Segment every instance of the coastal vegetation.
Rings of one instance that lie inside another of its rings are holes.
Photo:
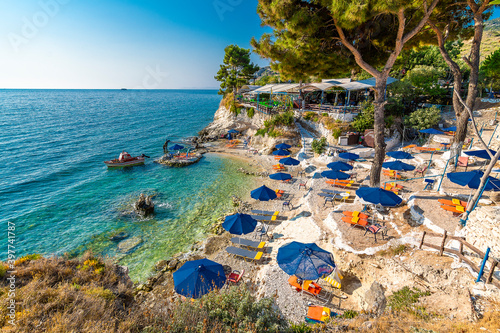
[[[215,77],[217,81],[221,82],[220,87],[219,94],[224,95],[230,93],[234,93],[242,86],[248,82],[259,68],[259,67],[250,62],[250,50],[242,48],[236,45],[230,45],[225,48],[225,53],[223,63],[220,68]]]
[[[326,149],[327,143],[327,141],[325,137],[321,137],[320,139],[314,139],[311,144],[311,147],[314,153],[319,154],[317,155],[324,153]]]
[[[267,134],[271,137],[277,137],[283,134],[281,128],[291,126],[293,126],[294,122],[294,117],[292,111],[287,112],[273,115],[268,119],[264,121],[264,128],[259,129],[256,134],[263,136]]]
[[[438,124],[441,118],[441,111],[433,105],[432,107],[428,108],[424,108],[418,109],[409,115],[405,120],[405,124],[410,127],[419,130],[430,128]]]

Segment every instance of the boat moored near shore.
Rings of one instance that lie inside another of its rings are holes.
[[[104,163],[109,167],[107,168],[127,167],[132,166],[143,165],[147,156],[143,154],[140,156],[133,157],[128,153],[124,151],[121,152],[118,159],[108,160],[110,161],[104,161]]]

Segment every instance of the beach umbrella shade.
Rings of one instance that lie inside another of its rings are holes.
[[[451,126],[453,127],[444,128],[443,131],[454,132],[456,132],[457,128],[456,126]]]
[[[379,204],[385,207],[393,207],[398,205],[402,202],[402,198],[397,195],[393,192],[382,189],[378,187],[361,187],[356,191],[356,195],[363,200],[370,203],[375,204]]]
[[[474,150],[470,151],[464,151],[465,154],[469,156],[474,156],[480,158],[489,160],[491,159],[487,151],[485,150]],[[494,156],[496,153],[496,151],[490,149],[491,154]]]
[[[291,157],[285,157],[287,158],[280,159],[279,162],[280,163],[284,165],[291,166],[299,165],[300,163],[300,161]]]
[[[174,146],[170,147],[170,150],[181,150],[185,148],[185,147],[181,145],[175,144]]]
[[[269,177],[274,180],[279,180],[283,181],[287,180],[292,179],[292,176],[290,174],[286,173],[279,172],[277,173],[271,174]]]
[[[251,192],[251,197],[254,199],[262,201],[267,201],[272,200],[277,198],[277,195],[275,191],[264,185],[252,191]]]
[[[431,128],[427,129],[421,130],[418,132],[422,133],[429,134],[444,134],[444,132],[434,129]]]
[[[277,261],[280,268],[289,275],[294,275],[305,280],[315,280],[331,273],[335,267],[335,264],[331,253],[322,249],[313,243],[306,243],[306,244],[294,241],[279,248],[277,256]]]
[[[388,154],[386,155],[395,159],[413,159],[414,157],[409,153],[402,151],[394,151],[386,153]]]
[[[399,171],[411,171],[415,169],[415,166],[402,162],[398,160],[399,161],[396,161],[386,162],[382,164],[382,167],[385,168],[392,170]]]
[[[329,170],[321,172],[321,176],[322,176],[329,179],[338,179],[342,180],[349,179],[350,177],[350,175],[340,171]]]
[[[327,164],[327,167],[333,170],[334,171],[348,171],[353,169],[353,166],[341,161],[338,161],[334,162]]]
[[[254,231],[256,227],[258,222],[253,218],[250,215],[237,213],[237,214],[226,216],[224,223],[222,225],[224,229],[232,234],[240,235],[249,233]]]
[[[481,179],[485,173],[480,170],[472,170],[474,171],[462,172],[448,173],[447,176],[450,181],[459,185],[463,186],[467,186],[472,189],[478,189],[480,185]],[[496,178],[489,176],[484,189],[486,192],[491,190],[496,191],[500,191],[500,180]]]
[[[175,291],[179,294],[189,298],[198,298],[216,288],[220,288],[224,285],[226,278],[223,267],[222,265],[207,259],[199,259],[201,260],[188,261],[175,272],[173,273],[174,285]]]
[[[281,143],[277,145],[276,144],[275,148],[280,149],[287,149],[291,148],[291,145],[285,144],[286,143]]]
[[[227,132],[230,134],[237,134],[240,132],[234,129],[232,129]]]
[[[340,153],[339,156],[340,158],[350,160],[355,160],[359,158],[360,156],[357,154],[351,153],[345,152],[347,153]]]
[[[274,151],[272,154],[276,156],[286,156],[290,155],[290,152],[286,150],[282,149],[281,149]]]

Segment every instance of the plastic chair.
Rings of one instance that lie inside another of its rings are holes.
[[[245,271],[246,270],[242,270],[241,273],[239,271],[235,270],[236,271],[231,272],[227,279],[230,282],[234,283],[238,283],[241,279]]]
[[[469,158],[470,157],[460,156],[458,159],[457,168],[460,167],[465,167],[465,171],[467,171],[468,164]]]
[[[376,223],[365,228],[365,235],[369,232],[373,234],[375,238],[375,242],[377,242],[377,234],[380,232],[381,235],[383,240],[385,239],[384,234],[386,234],[387,230],[382,226],[380,224]]]

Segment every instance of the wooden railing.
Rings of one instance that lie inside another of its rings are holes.
[[[419,245],[419,249],[422,249],[422,246],[425,246],[439,250],[439,255],[442,256],[444,251],[446,252],[457,255],[460,260],[462,260],[470,266],[475,272],[479,274],[480,269],[469,259],[464,255],[463,248],[465,246],[475,253],[484,260],[485,253],[469,243],[465,241],[463,237],[452,236],[448,235],[446,229],[443,235],[437,233],[429,232],[424,231]],[[486,283],[491,283],[500,289],[500,282],[492,279],[494,278],[500,280],[499,278],[494,275],[495,268],[499,265],[499,261],[494,258],[490,256],[487,261],[490,261],[491,268],[485,279]],[[423,242],[426,236],[435,237],[441,237],[441,245],[439,246],[432,244]],[[445,248],[444,245],[447,239],[455,240],[459,242],[459,250],[449,248]]]

